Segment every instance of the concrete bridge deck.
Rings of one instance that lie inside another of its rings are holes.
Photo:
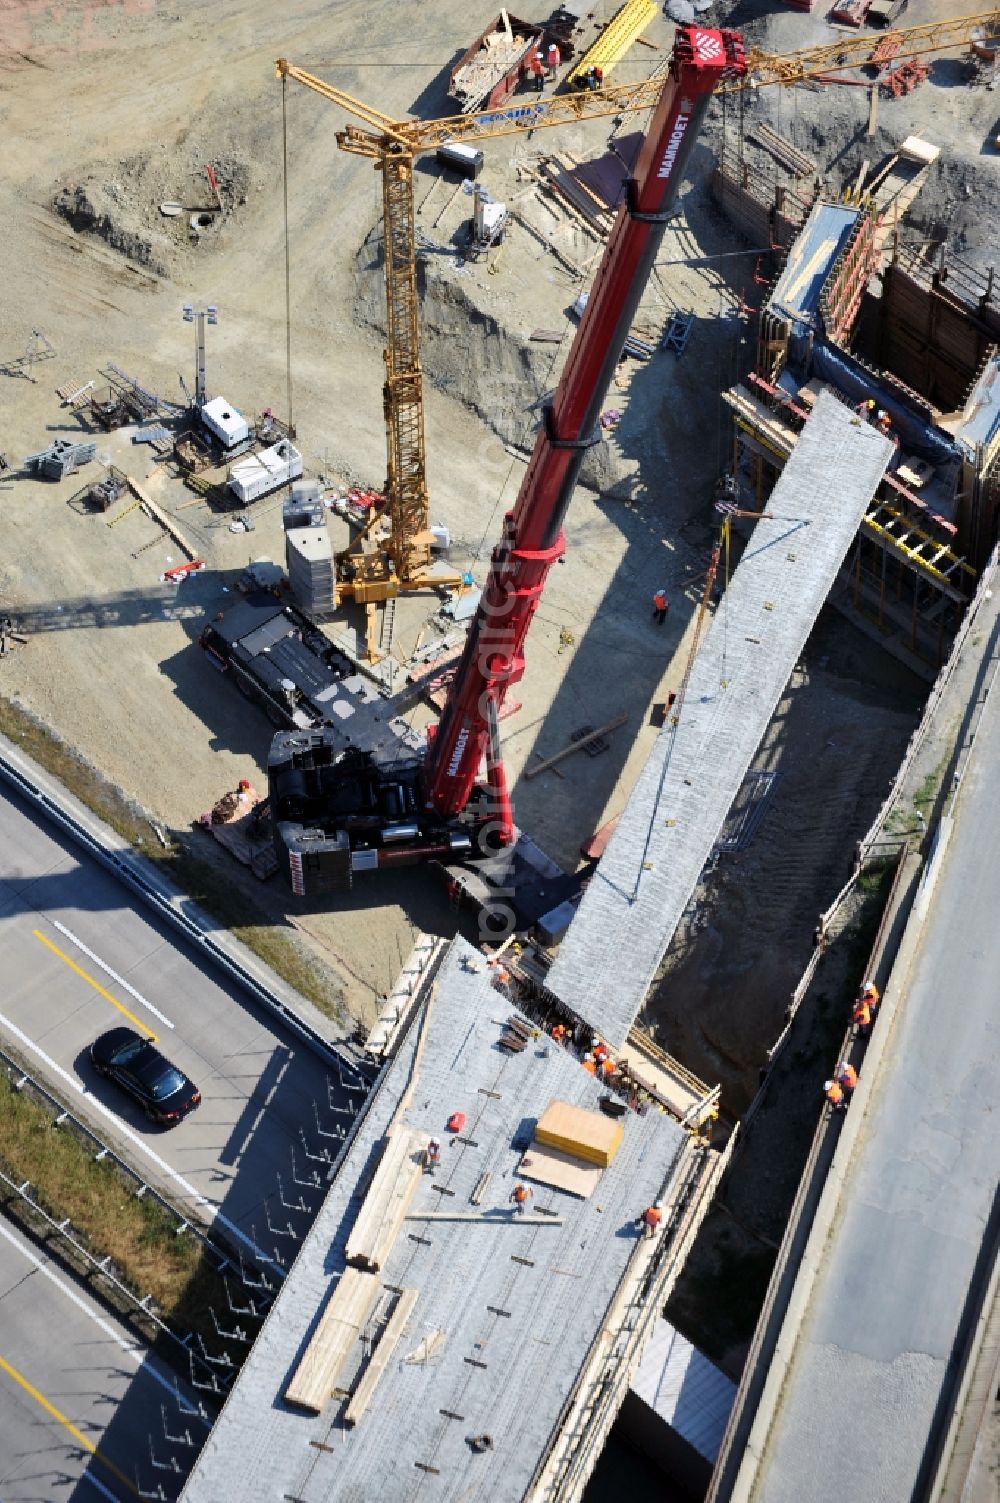
[[[802,649],[893,453],[892,444],[825,391],[819,398],[767,504],[768,519],[759,521],[696,658],[679,724],[661,732],[546,979],[550,990],[616,1046],[626,1039]]]

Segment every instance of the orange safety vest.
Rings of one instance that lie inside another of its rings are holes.
[[[550,43],[547,50],[547,61],[550,67],[558,67],[560,60],[560,53],[558,48],[555,43]]]
[[[850,1065],[846,1065],[837,1077],[837,1081],[845,1091],[852,1091],[856,1088],[858,1081],[858,1077],[857,1072],[854,1067]]]
[[[531,1191],[526,1187],[519,1185],[513,1191],[512,1197],[517,1203],[522,1204],[529,1198]]]
[[[655,1228],[659,1225],[662,1218],[662,1212],[653,1205],[645,1210],[642,1219],[645,1225]]]
[[[867,1027],[871,1024],[872,1018],[871,1009],[867,1001],[861,1000],[855,1004],[853,1015],[853,1022],[860,1027]]]
[[[842,1087],[835,1081],[830,1084],[825,1094],[829,1103],[834,1106],[840,1105],[844,1099],[844,1093]]]
[[[654,594],[653,601],[653,605],[656,610],[665,610],[668,606],[668,602],[666,594],[662,591],[658,591]]]
[[[583,1068],[589,1073],[596,1075],[597,1066],[595,1061],[586,1059],[582,1061]]]
[[[880,999],[880,994],[877,987],[872,984],[864,989],[862,996],[864,1001],[868,1003],[871,1007],[875,1007],[878,1003]]]

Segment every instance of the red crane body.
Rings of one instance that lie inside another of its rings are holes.
[[[497,714],[508,689],[524,672],[524,641],[552,565],[565,551],[562,526],[587,447],[598,441],[600,413],[710,99],[719,82],[746,72],[743,41],[737,32],[680,25],[662,93],[613,228],[552,403],[548,408],[514,507],[505,517],[502,537],[493,552],[489,576],[440,723],[431,736],[422,774],[427,804],[444,820],[460,814],[472,799],[481,762],[486,757],[489,795],[487,829],[494,845],[510,844],[514,837],[513,817],[496,734]]]
[[[711,96],[721,81],[746,73],[743,43],[738,33],[691,25],[678,27],[668,73],[553,400],[548,407],[517,500],[505,519],[476,615],[438,727],[430,734],[424,761],[401,765],[395,756],[384,767],[373,753],[340,746],[335,732],[324,730],[279,732],[272,745],[268,768],[275,849],[295,892],[309,896],[350,889],[354,873],[439,858],[449,861],[482,858],[514,841],[515,829],[499,744],[498,715],[507,691],[524,672],[524,642],[552,564],[564,553],[563,523],[587,449],[599,440],[601,411]],[[476,782],[485,755],[486,785]]]

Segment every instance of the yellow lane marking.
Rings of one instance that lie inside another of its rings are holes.
[[[115,1478],[135,1496],[139,1496],[138,1490],[132,1481],[122,1472],[54,1405],[11,1364],[0,1355],[0,1368],[5,1372],[33,1399],[53,1418],[63,1426],[78,1444],[101,1462]]]
[[[150,1040],[157,1041],[157,1035],[143,1022],[88,973],[79,966],[75,961],[38,929],[33,929],[33,935],[80,977],[86,981],[106,1000],[126,1017],[140,1031]]]

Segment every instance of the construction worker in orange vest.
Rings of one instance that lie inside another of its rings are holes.
[[[530,1188],[522,1184],[518,1184],[511,1193],[509,1200],[514,1206],[513,1215],[523,1215],[533,1192]]]
[[[636,1225],[641,1231],[644,1238],[650,1238],[654,1237],[662,1221],[662,1203],[655,1203],[647,1208],[637,1220]]]
[[[867,1037],[870,1031],[872,1023],[872,1011],[870,1005],[863,996],[854,1003],[852,1020],[860,1037]]]
[[[562,1044],[566,1041],[567,1029],[563,1023],[558,1022],[552,1026],[550,1031],[552,1039],[556,1042]]]
[[[824,1084],[824,1095],[833,1112],[845,1110],[846,1100],[844,1090],[837,1080],[829,1079]]]
[[[866,980],[861,993],[863,1000],[867,1002],[873,1015],[877,1009],[880,999],[880,994],[878,989],[873,980]]]
[[[546,53],[546,65],[550,78],[554,78],[561,59],[560,51],[557,45],[554,41],[550,41]]]
[[[606,1055],[599,1061],[599,1075],[604,1080],[610,1080],[617,1072],[617,1067],[614,1061],[611,1057]]]
[[[666,592],[661,588],[656,591],[653,597],[653,617],[656,624],[664,625],[669,607],[669,601]]]
[[[530,62],[530,71],[536,92],[542,93],[544,85],[544,59],[543,54],[539,48],[532,56]]]
[[[840,1085],[847,1102],[849,1102],[858,1083],[858,1075],[856,1070],[849,1062],[845,1061],[840,1065],[836,1074],[836,1083]]]
[[[599,1063],[606,1058],[609,1052],[607,1044],[596,1034],[592,1039],[591,1047],[594,1059]]]
[[[592,1053],[588,1052],[583,1056],[582,1065],[585,1071],[593,1075],[597,1074],[597,1063]]]

